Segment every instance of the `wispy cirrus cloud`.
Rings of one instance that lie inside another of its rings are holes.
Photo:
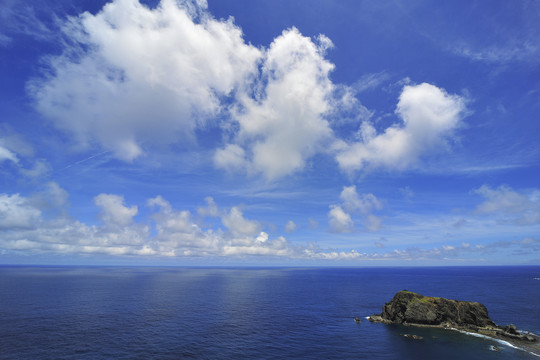
[[[480,48],[464,44],[460,44],[453,47],[451,51],[457,55],[469,58],[476,61],[492,63],[528,62],[533,61],[537,61],[540,50],[540,44],[526,41],[518,44],[503,46],[480,47]]]
[[[390,75],[385,71],[381,71],[381,72],[365,74],[360,79],[355,82],[352,86],[356,91],[361,92],[375,89],[390,79]]]
[[[7,124],[0,124],[0,164],[4,162],[9,162],[17,168],[20,173],[29,179],[37,179],[46,177],[51,171],[51,166],[47,160],[40,158],[36,158],[36,153],[34,147],[20,134],[15,131]]]
[[[8,149],[4,147],[0,146],[0,162],[6,161],[10,161],[14,163],[18,163],[19,160],[18,160],[17,156],[13,152]]]
[[[52,28],[56,29],[55,19],[48,16],[46,20],[43,15],[46,14],[44,7],[49,8],[50,4],[44,5],[38,2],[33,4],[25,2],[10,0],[4,0],[0,9],[0,46],[8,46],[12,44],[15,37],[21,35],[28,36],[42,40],[51,40],[54,36],[54,32]]]
[[[481,14],[481,16],[490,18],[484,20],[482,24],[490,35],[483,41],[479,41],[475,37],[463,36],[458,40],[450,41],[449,50],[455,54],[476,61],[492,64],[502,64],[530,62],[537,63],[540,55],[540,30],[538,26],[540,7],[538,2],[531,2],[509,3],[493,9],[489,14]]]
[[[398,249],[382,252],[360,252],[356,250],[343,251],[329,250],[322,250],[316,247],[304,249],[304,254],[313,259],[340,261],[356,261],[383,262],[402,261],[411,262],[424,261],[428,262],[435,261],[444,261],[448,263],[461,263],[465,262],[477,264],[481,263],[485,260],[477,257],[500,251],[510,252],[509,255],[514,256],[523,255],[523,252],[527,253],[540,251],[540,240],[532,238],[526,238],[519,240],[491,242],[484,245],[473,245],[465,242],[458,245],[443,245],[438,247],[424,248],[412,247],[400,250]]]
[[[484,185],[472,192],[481,196],[485,199],[481,204],[477,206],[476,211],[479,214],[484,214],[495,215],[498,222],[505,223],[510,223],[520,225],[536,225],[540,224],[540,191],[535,190],[527,194],[521,193],[514,190],[508,186],[500,186],[497,188],[492,188],[488,185]]]
[[[33,157],[35,154],[33,147],[19,134],[12,129],[12,127],[5,123],[0,123],[0,162],[8,160],[15,163],[19,163],[19,158],[29,157]]]

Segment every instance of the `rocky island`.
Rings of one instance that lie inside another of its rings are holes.
[[[476,302],[451,300],[439,297],[429,297],[405,290],[396,293],[392,300],[384,305],[381,314],[373,315],[368,318],[372,322],[379,322],[389,324],[397,324],[417,326],[447,328],[484,335],[509,342],[520,347],[526,347],[536,353],[540,351],[538,343],[539,337],[533,334],[518,331],[514,325],[498,326],[490,319],[487,309],[483,304]]]

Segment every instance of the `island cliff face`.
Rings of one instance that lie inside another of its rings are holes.
[[[524,334],[518,331],[514,325],[509,325],[505,327],[498,326],[490,319],[487,309],[483,304],[476,302],[451,300],[438,297],[429,297],[405,290],[397,293],[392,300],[384,305],[381,314],[372,316],[368,319],[373,322],[379,322],[393,324],[442,327],[478,333],[485,335],[512,341],[527,342],[538,342],[538,337],[532,334]]]

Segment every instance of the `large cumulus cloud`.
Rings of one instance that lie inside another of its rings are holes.
[[[330,72],[334,66],[324,58],[325,50],[332,45],[328,38],[320,36],[316,44],[309,38],[301,35],[297,29],[293,28],[282,33],[271,45],[265,54],[259,85],[254,97],[245,95],[240,98],[238,108],[234,113],[240,128],[232,143],[217,151],[214,159],[217,166],[231,170],[240,169],[262,173],[271,179],[288,174],[303,168],[307,158],[322,150],[324,143],[333,137],[329,123],[324,116],[331,109],[334,86],[329,77]]]
[[[116,0],[106,5],[96,16],[87,12],[68,21],[64,27],[67,44],[63,54],[49,59],[50,71],[47,77],[31,81],[29,88],[35,99],[37,108],[52,120],[57,127],[75,135],[76,142],[81,146],[97,141],[101,146],[112,151],[117,158],[130,161],[142,155],[144,143],[167,143],[189,141],[195,128],[219,113],[223,106],[220,100],[238,90],[256,70],[260,51],[243,40],[241,30],[230,20],[215,20],[206,11],[204,2],[197,6],[191,3],[163,0],[153,10],[135,0]]]
[[[245,41],[242,31],[231,19],[215,19],[208,10],[205,2],[162,0],[152,9],[135,0],[113,0],[96,14],[86,12],[65,22],[63,54],[46,58],[48,68],[44,75],[29,82],[28,87],[38,110],[58,128],[71,135],[73,144],[81,149],[97,146],[111,152],[114,157],[126,161],[133,161],[148,151],[171,144],[180,145],[174,148],[188,148],[196,143],[201,130],[206,130],[203,143],[210,147],[214,166],[227,171],[263,176],[270,181],[302,170],[314,155],[324,153],[334,157],[343,171],[352,172],[374,167],[405,169],[413,165],[425,154],[444,146],[447,138],[458,128],[466,110],[464,98],[427,83],[404,86],[395,111],[401,122],[378,133],[369,119],[373,113],[360,104],[353,87],[332,82],[331,75],[334,66],[325,55],[333,45],[327,36],[306,37],[295,27],[283,31],[266,47],[257,47]],[[341,139],[338,129],[344,118],[350,118],[351,111],[357,112],[351,121],[361,122],[360,133],[361,141],[347,142]],[[14,153],[0,144],[0,161],[17,162]]]
[[[463,96],[448,94],[445,90],[427,83],[416,85],[408,85],[404,87],[399,99],[395,112],[403,122],[387,128],[382,133],[378,133],[372,123],[367,121],[362,123],[360,130],[361,141],[341,144],[341,148],[336,158],[341,168],[346,171],[356,171],[371,167],[382,167],[394,169],[405,169],[413,165],[423,156],[444,147],[449,136],[458,128],[466,110],[466,102]]]

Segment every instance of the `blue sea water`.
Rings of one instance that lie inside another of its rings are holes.
[[[427,295],[483,302],[488,309],[491,317],[498,324],[514,323],[519,329],[540,333],[540,267],[378,268],[179,268],[117,267],[18,267],[2,266],[0,270],[0,359],[441,359],[539,359],[532,354],[489,339],[475,337],[449,330],[406,327],[371,323],[364,317],[381,312],[381,307],[399,290],[406,289]],[[419,342],[404,337],[405,333],[419,334],[425,338]],[[491,350],[493,345],[503,348],[499,353]],[[358,325],[353,319],[358,316],[363,320]]]

